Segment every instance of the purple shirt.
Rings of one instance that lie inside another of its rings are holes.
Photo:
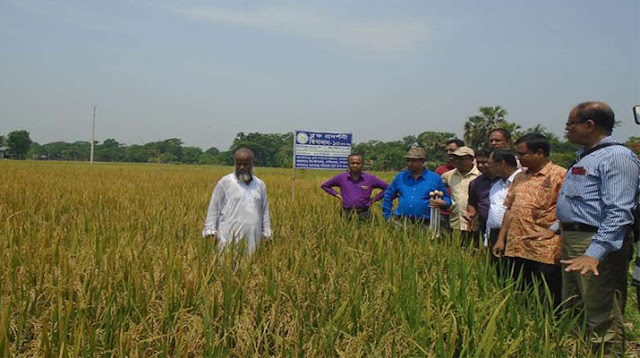
[[[468,204],[476,208],[478,214],[481,227],[484,230],[488,216],[490,203],[489,202],[489,194],[491,187],[498,179],[490,177],[486,175],[482,175],[470,182],[468,196],[469,194]]]
[[[342,202],[342,207],[349,209],[365,209],[371,206],[372,203],[381,199],[384,195],[385,190],[388,186],[387,183],[373,175],[362,173],[359,179],[354,180],[348,171],[337,175],[321,185],[322,189],[331,195],[335,196],[339,195],[332,187],[339,187],[341,192]],[[371,200],[372,191],[376,188],[382,190]]]

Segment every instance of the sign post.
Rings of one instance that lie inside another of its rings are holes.
[[[292,200],[295,200],[295,168],[308,169],[318,169],[343,170],[348,168],[348,157],[351,153],[352,133],[319,132],[298,130],[294,132],[294,151],[292,180]]]

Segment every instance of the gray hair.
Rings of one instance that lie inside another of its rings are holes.
[[[244,147],[241,147],[234,152],[234,162],[239,154],[248,153],[250,156],[252,162],[255,158],[255,156],[252,150],[248,148]]]

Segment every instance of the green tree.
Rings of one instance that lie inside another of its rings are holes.
[[[10,150],[11,155],[18,159],[25,159],[32,143],[29,132],[25,130],[16,130],[18,131],[13,131],[8,134],[7,143]]]
[[[640,137],[636,136],[632,136],[627,140],[626,145],[638,155],[640,155]]]
[[[457,136],[453,133],[447,132],[437,132],[427,131],[422,133],[418,136],[420,144],[425,150],[427,154],[427,161],[441,164],[447,161],[445,150],[446,144],[445,146],[446,141],[453,139]]]
[[[179,161],[182,155],[182,140],[177,138],[172,138],[161,141],[153,142],[146,143],[144,146],[147,151],[147,161],[152,162],[165,163]]]
[[[496,106],[492,107],[480,107],[479,109],[480,115],[470,116],[464,126],[464,138],[466,145],[476,150],[485,146],[486,144],[488,133],[495,128],[506,127],[509,123],[506,121],[507,111],[500,106]]]
[[[42,146],[38,143],[37,142],[33,142],[30,147],[28,154],[27,152],[27,157],[31,159],[41,159],[41,155],[40,154]]]
[[[215,157],[216,156],[220,154],[220,150],[219,149],[215,147],[210,147],[212,148],[207,149],[204,153]]]
[[[105,139],[102,144],[96,146],[95,151],[95,156],[98,161],[111,162],[119,162],[126,161],[128,156],[123,144],[114,139]]]
[[[246,147],[252,150],[255,155],[255,163],[257,166],[274,167],[284,167],[287,163],[286,154],[290,148],[292,154],[293,140],[293,133],[276,134],[270,133],[266,134],[260,133],[252,133],[246,134],[240,131],[237,135],[229,149],[231,153],[235,152],[238,148]],[[280,149],[285,148],[284,151]]]
[[[61,156],[63,160],[73,161],[77,161],[82,159],[83,155],[82,151],[80,147],[76,145],[71,145],[66,148],[66,149],[62,151]]]
[[[185,147],[183,148],[182,149],[182,155],[181,162],[184,163],[197,163],[199,160],[200,155],[204,153],[203,152],[199,147]]]
[[[136,162],[140,163],[144,162],[148,162],[150,157],[148,148],[142,145],[132,145],[125,148],[127,160],[131,162]]]
[[[534,133],[538,134],[543,135],[551,142],[555,141],[559,141],[559,140],[558,136],[557,136],[551,132],[544,126],[540,124],[537,124],[536,126],[529,128],[524,132],[527,133]]]

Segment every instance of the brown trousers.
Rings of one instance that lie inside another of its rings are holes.
[[[627,294],[627,279],[631,246],[631,241],[628,236],[621,249],[608,255],[598,266],[599,275],[595,276],[592,272],[584,276],[577,271],[569,272],[564,271],[567,265],[563,265],[562,278],[562,297],[568,308],[575,308],[582,313],[586,323],[589,340],[593,344],[619,354],[624,352],[626,347],[623,320],[623,316]],[[562,259],[576,258],[584,254],[592,240],[593,233],[568,231],[562,231]]]

